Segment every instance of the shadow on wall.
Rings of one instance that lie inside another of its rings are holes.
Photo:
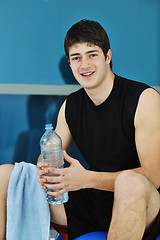
[[[74,77],[72,73],[71,69],[69,65],[69,63],[65,55],[61,58],[59,65],[59,68],[61,75],[64,80],[66,84],[78,84],[78,83]]]
[[[57,115],[60,107],[65,98],[64,96],[52,96],[34,95],[30,95],[32,96],[28,96],[27,110],[28,116],[28,121],[29,129],[26,131],[20,133],[18,137],[16,142],[15,149],[13,157],[13,163],[22,161],[29,162],[35,164],[40,153],[40,149],[39,142],[42,135],[44,131],[45,123],[53,123],[54,128],[55,127],[57,118]]]
[[[34,95],[30,95],[32,96],[28,96],[27,108],[27,112],[29,129],[26,131],[20,133],[17,139],[14,152],[13,159],[13,163],[18,162],[24,161],[30,163],[36,164],[40,151],[39,141],[44,132],[44,127],[46,123],[52,123],[55,129],[58,113],[60,108],[62,104],[66,98],[66,96]],[[66,84],[77,84],[77,83],[71,71],[67,60],[65,56],[61,60],[59,66],[60,71],[63,78]],[[75,145],[70,152],[71,156],[79,159],[82,164],[87,168],[88,166],[84,160],[82,156]]]

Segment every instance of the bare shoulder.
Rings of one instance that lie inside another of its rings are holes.
[[[65,100],[61,107],[59,111],[57,122],[56,131],[56,133],[59,129],[60,128],[65,124],[66,124],[65,118],[65,114],[66,100]]]
[[[66,104],[66,100],[65,100],[62,105],[60,109],[60,113],[63,113],[64,115]]]
[[[160,95],[157,91],[152,88],[147,88],[149,89],[144,90],[141,95],[139,99],[139,100],[135,116],[135,123],[139,122],[140,121],[150,121],[153,123],[152,121],[159,121],[160,123]]]
[[[141,95],[139,100],[139,104],[140,106],[143,105],[148,105],[148,107],[153,106],[151,107],[155,106],[155,107],[159,105],[160,103],[160,95],[157,91],[152,88],[147,88],[149,89],[144,90]]]
[[[63,149],[67,150],[71,147],[73,143],[73,139],[69,129],[68,125],[66,121],[65,115],[66,101],[66,99],[60,109],[58,116],[56,128],[55,130],[57,134],[61,137],[62,141]]]

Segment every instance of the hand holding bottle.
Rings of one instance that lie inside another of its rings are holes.
[[[38,174],[40,177],[37,181],[43,184],[41,185],[42,189],[44,189],[48,188],[53,190],[55,189],[59,189],[59,190],[55,192],[55,191],[52,192],[48,191],[47,193],[53,196],[57,196],[62,194],[66,192],[79,190],[80,189],[89,187],[88,176],[89,171],[84,168],[79,162],[79,161],[69,156],[66,152],[67,151],[63,151],[64,157],[66,161],[70,163],[70,166],[66,168],[61,169],[49,167],[44,163],[43,162],[39,162],[37,166],[39,167]],[[44,174],[49,173],[57,175],[55,176],[47,176]],[[54,184],[50,184],[46,182],[54,182]]]
[[[45,132],[41,138],[40,140],[41,154],[42,158],[42,162],[47,163],[47,166],[51,168],[58,168],[62,169],[64,164],[62,146],[62,141],[59,135],[55,132],[54,133],[52,124],[46,124],[45,127]],[[46,194],[47,200],[49,204],[59,204],[64,203],[68,201],[68,194],[66,191],[65,193],[61,195],[57,195],[57,197],[54,197],[54,195],[49,194],[49,192],[58,191],[60,190],[55,188],[49,188],[49,187],[44,190],[46,190]],[[48,186],[52,186],[56,183],[50,178],[47,180]],[[49,171],[46,171],[45,174],[47,176],[57,176],[56,174]]]

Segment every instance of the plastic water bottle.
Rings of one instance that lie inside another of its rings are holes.
[[[45,132],[41,138],[40,141],[41,153],[42,157],[42,161],[48,163],[48,167],[61,168],[63,168],[64,163],[62,147],[62,141],[59,135],[54,132],[56,131],[53,131],[53,127],[52,124],[46,124],[45,127]],[[64,203],[68,201],[68,193],[65,193],[61,195],[55,197],[48,194],[47,195],[47,191],[58,191],[58,189],[55,190],[51,189],[46,189],[46,194],[47,200],[49,204],[59,204]],[[50,173],[45,174],[48,176],[55,176],[57,175]],[[53,184],[55,183],[51,183],[49,184]]]

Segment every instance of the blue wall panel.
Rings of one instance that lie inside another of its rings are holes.
[[[74,0],[50,0],[46,1],[38,0],[10,0],[6,1],[0,1],[0,57],[0,82],[3,83],[60,84],[66,84],[62,74],[60,64],[63,65],[63,61],[64,54],[63,43],[66,32],[70,26],[81,19],[91,19],[99,21],[107,31],[109,35],[111,43],[111,47],[113,52],[113,68],[116,73],[128,77],[154,85],[159,85],[160,65],[160,18],[159,14],[160,8],[160,1],[156,0],[152,1],[148,0],[136,0],[132,1],[124,0],[117,0],[113,1],[109,0],[101,0],[93,2],[92,0],[82,0],[76,3]]]

